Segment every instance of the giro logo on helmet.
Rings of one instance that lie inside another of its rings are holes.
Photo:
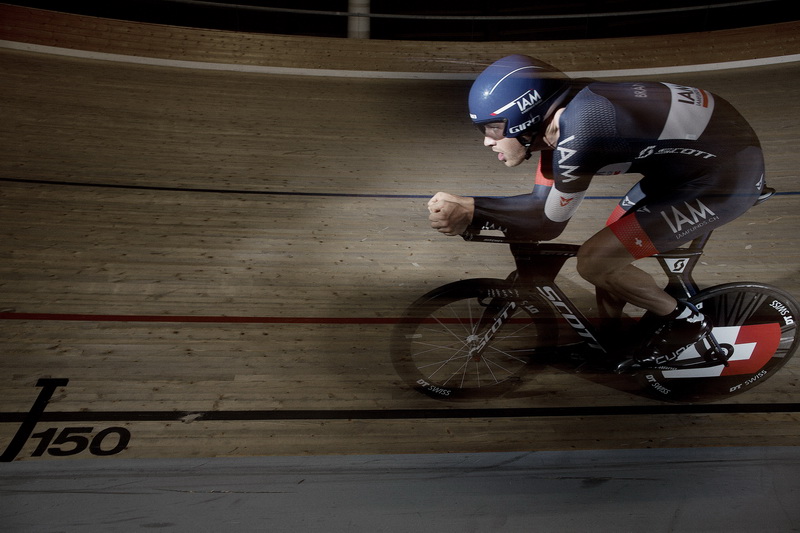
[[[524,132],[533,125],[539,122],[542,116],[537,115],[532,119],[511,127],[509,127],[509,135],[513,135]]]

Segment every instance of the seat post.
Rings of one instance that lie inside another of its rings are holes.
[[[667,252],[653,255],[658,261],[668,278],[668,283],[664,290],[675,298],[684,299],[691,297],[700,290],[693,278],[692,273],[703,252],[704,248],[711,236],[713,230],[695,238],[688,246],[676,248]]]
[[[702,251],[710,238],[713,231],[712,230],[692,240],[689,249],[696,251]]]

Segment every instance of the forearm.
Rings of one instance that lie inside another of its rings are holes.
[[[550,240],[558,237],[567,225],[567,221],[557,222],[549,219],[545,212],[545,203],[551,187],[536,185],[532,193],[528,194],[502,198],[476,197],[473,216],[469,229],[473,231],[484,230],[499,230],[510,236],[528,238],[539,240]]]

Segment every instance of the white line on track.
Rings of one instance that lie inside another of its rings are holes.
[[[330,77],[390,79],[468,80],[474,79],[478,74],[474,73],[397,72],[324,69],[314,69],[190,61],[135,56],[62,48],[3,40],[0,40],[0,48],[10,49],[88,59],[180,68],[287,75]],[[572,78],[584,77],[597,78],[664,75],[691,72],[702,72],[744,68],[800,62],[800,54],[725,62],[652,68],[605,70],[565,72]]]

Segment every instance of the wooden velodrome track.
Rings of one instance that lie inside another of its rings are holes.
[[[529,188],[532,165],[508,171],[484,150],[465,114],[469,78],[490,61],[511,51],[532,54],[571,73],[634,69],[707,65],[682,72],[637,71],[637,77],[703,86],[728,98],[749,118],[763,140],[770,183],[780,194],[715,234],[696,278],[701,285],[744,279],[776,284],[800,298],[798,215],[800,63],[708,65],[799,54],[798,23],[701,35],[547,43],[391,43],[247,35],[110,21],[0,5],[0,107],[0,257],[0,392],[0,437],[6,460],[55,457],[44,449],[50,444],[64,455],[162,458],[299,454],[462,452],[800,444],[800,359],[795,358],[779,374],[750,392],[715,404],[690,406],[665,404],[621,391],[594,378],[551,369],[532,377],[510,397],[483,402],[441,403],[407,390],[389,363],[389,336],[405,306],[426,290],[463,277],[504,277],[511,269],[510,255],[496,245],[472,244],[433,233],[427,226],[426,199],[437,191],[489,195],[519,194]],[[598,181],[560,242],[581,242],[602,223],[629,183]],[[562,282],[584,306],[592,308],[591,291],[570,269]]]

